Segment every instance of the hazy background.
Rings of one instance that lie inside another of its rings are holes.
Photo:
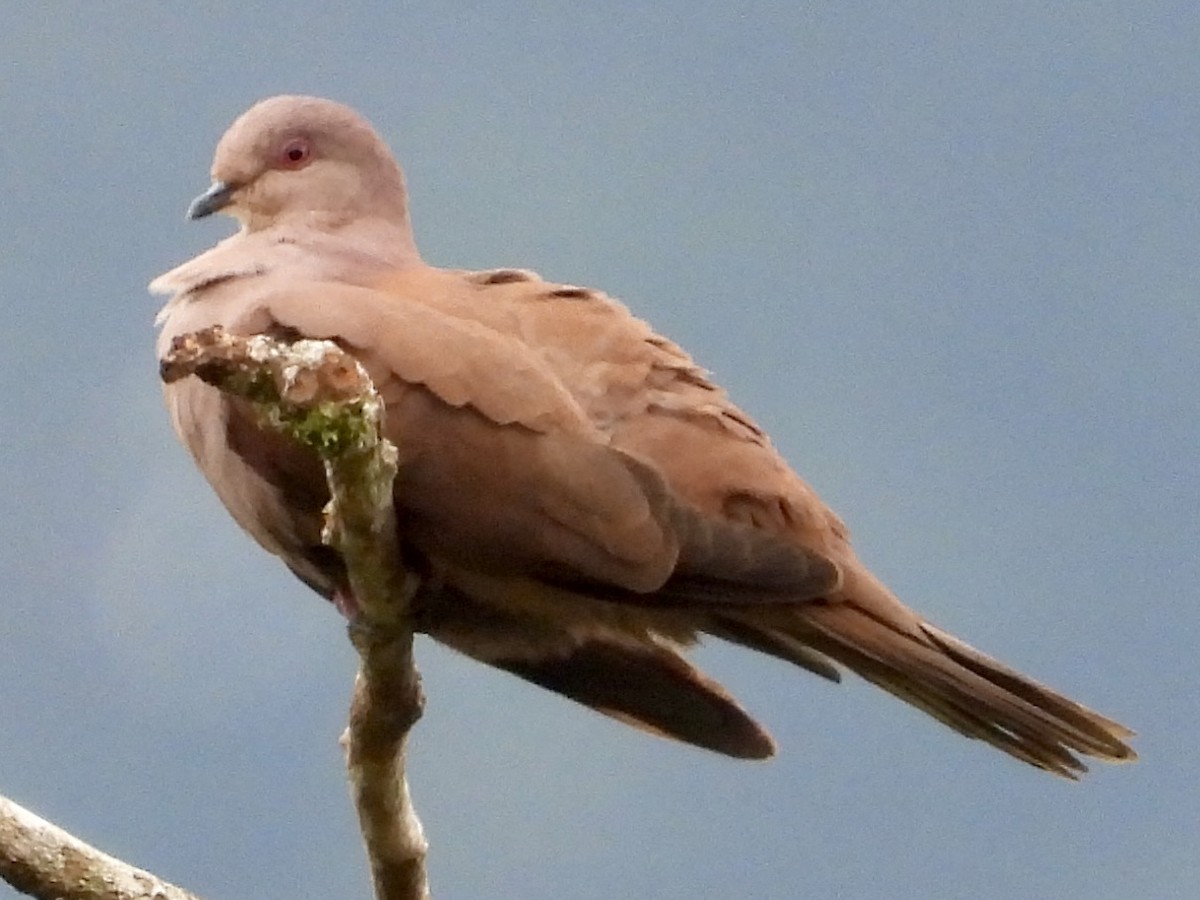
[[[368,883],[337,744],[355,663],[337,616],[235,528],[174,440],[159,399],[147,281],[231,231],[228,220],[184,223],[186,202],[206,186],[213,143],[251,101],[285,90],[334,96],[370,116],[407,166],[419,243],[430,261],[457,266],[514,265],[609,290],[691,350],[774,435],[782,451],[854,528],[860,552],[901,595],[947,628],[1138,728],[1143,762],[1071,786],[959,738],[858,680],[834,687],[773,661],[714,646],[699,655],[773,730],[782,752],[771,764],[743,764],[645,736],[422,642],[429,710],[414,739],[410,775],[429,836],[434,892],[444,898],[1187,898],[1200,890],[1197,454],[1200,323],[1200,7],[1187,2],[742,4],[726,2],[395,4],[305,2],[207,5],[7,2],[0,13],[0,418],[0,574],[0,791],[112,851],[211,898],[367,897]]]

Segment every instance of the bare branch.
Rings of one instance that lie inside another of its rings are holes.
[[[348,727],[343,738],[351,787],[371,867],[376,899],[387,900],[429,897],[425,862],[427,843],[412,803],[405,775],[405,742],[407,733],[419,718],[423,704],[420,682],[413,664],[411,634],[407,641],[389,635],[378,641],[371,632],[363,631],[351,634],[363,660],[355,684]]]
[[[87,844],[8,799],[0,797],[0,876],[17,890],[41,900],[200,900],[197,896],[162,880],[150,873],[110,856]]]
[[[409,794],[405,776],[405,739],[422,712],[424,700],[412,653],[413,631],[408,611],[417,582],[399,563],[392,486],[396,469],[396,449],[380,436],[384,408],[368,377],[354,358],[330,342],[302,341],[290,345],[265,336],[242,338],[215,328],[178,338],[162,364],[162,377],[168,382],[194,374],[224,391],[252,400],[265,423],[312,448],[324,460],[332,498],[327,508],[324,541],[340,552],[349,573],[351,598],[342,598],[357,611],[349,633],[361,658],[344,742],[350,783],[370,864],[377,900],[411,900],[429,897],[425,864],[427,844]]]

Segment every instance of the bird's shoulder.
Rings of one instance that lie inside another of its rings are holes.
[[[485,270],[430,269],[395,273],[381,282],[387,289],[456,317],[474,321],[519,340],[544,359],[601,428],[615,429],[621,421],[651,411],[706,420],[742,440],[767,445],[767,436],[687,352],[632,313],[626,305],[598,289],[549,281],[528,269],[502,268]]]
[[[702,511],[788,534],[840,556],[847,550],[848,532],[842,522],[779,455],[767,434],[685,350],[632,313],[625,304],[597,289],[549,281],[526,269],[455,270],[430,268],[419,272],[395,273],[386,280],[387,289],[436,308],[450,316],[469,319],[513,337],[531,348],[567,389],[594,425],[617,447],[647,461],[662,472],[673,489]]]

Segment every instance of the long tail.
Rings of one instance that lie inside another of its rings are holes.
[[[1074,780],[1087,770],[1079,755],[1115,763],[1136,760],[1136,752],[1124,742],[1134,732],[1012,669],[916,616],[868,573],[860,573],[854,591],[840,599],[803,604],[767,618],[732,612],[712,631],[720,636],[788,660],[823,675],[814,653],[830,658],[964,735],[984,741],[1028,764]]]

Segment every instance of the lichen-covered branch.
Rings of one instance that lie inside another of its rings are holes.
[[[8,799],[0,796],[0,876],[18,891],[41,900],[198,900],[197,896],[94,848]]]
[[[427,844],[409,795],[404,769],[406,736],[423,711],[423,696],[412,653],[413,634],[408,608],[417,583],[399,564],[392,490],[396,468],[395,449],[379,435],[384,408],[367,375],[354,359],[331,342],[305,341],[289,344],[264,336],[244,338],[214,328],[178,339],[162,364],[162,378],[169,382],[194,374],[222,390],[252,400],[265,423],[311,448],[324,460],[332,498],[326,513],[325,541],[340,553],[346,565],[356,615],[349,632],[361,659],[344,740],[350,782],[371,867],[376,900],[407,900],[429,896],[425,864]]]
[[[163,380],[169,382],[193,375],[253,403],[264,426],[276,429],[315,451],[324,461],[332,499],[326,511],[325,541],[340,553],[347,567],[355,617],[349,633],[361,659],[344,740],[350,782],[368,855],[377,900],[423,900],[429,895],[425,865],[427,844],[409,794],[405,776],[405,743],[409,730],[420,718],[424,700],[412,653],[413,632],[408,610],[417,582],[399,564],[392,489],[396,468],[396,449],[381,437],[383,406],[366,373],[352,357],[330,342],[302,341],[291,344],[265,336],[239,337],[214,328],[178,339],[160,367]],[[197,900],[196,896],[98,850],[0,796],[0,877],[21,892],[46,900]]]

